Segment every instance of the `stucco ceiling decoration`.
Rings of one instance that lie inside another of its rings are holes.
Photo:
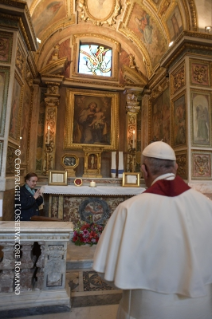
[[[108,24],[110,26],[116,23],[116,17],[120,14],[121,8],[120,0],[78,0],[77,5],[77,10],[79,13],[80,20],[87,21],[89,20],[92,21],[94,25],[96,25],[100,26],[104,24]]]
[[[41,41],[41,43],[39,46],[39,51],[43,51],[42,50],[45,44],[52,35],[57,32],[61,32],[64,29],[75,23],[75,16],[73,10],[73,0],[34,0],[30,8],[30,13],[32,16],[32,20],[36,35]]]
[[[62,75],[68,65],[68,59],[67,57],[59,58],[59,45],[55,45],[52,56],[51,60],[45,67],[40,70],[40,74],[43,75],[47,74],[51,75],[54,74],[58,75]]]
[[[138,47],[142,53],[147,69],[148,77],[150,77],[153,72],[157,67],[160,59],[166,51],[168,47],[167,39],[166,39],[164,31],[161,24],[158,20],[156,13],[153,13],[153,10],[142,4],[135,2],[131,2],[133,3],[128,3],[128,7],[125,12],[123,20],[119,27],[119,31],[124,34],[127,38],[132,40]]]

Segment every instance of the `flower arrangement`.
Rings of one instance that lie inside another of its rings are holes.
[[[104,226],[96,224],[97,223],[78,223],[77,227],[74,228],[74,232],[72,240],[75,244],[76,245],[80,246],[83,245],[88,244],[91,246],[98,243],[100,236],[104,228]]]

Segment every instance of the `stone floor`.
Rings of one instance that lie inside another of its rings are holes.
[[[16,319],[68,319],[115,319],[121,294],[121,290],[116,290],[110,287],[102,281],[92,269],[93,256],[95,251],[96,246],[95,245],[91,247],[87,245],[79,247],[70,242],[68,245],[67,254],[67,268],[66,279],[67,285],[69,285],[71,289],[71,302],[72,306],[70,312],[57,313],[51,314],[20,317],[16,317]]]

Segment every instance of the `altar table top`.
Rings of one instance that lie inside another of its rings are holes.
[[[141,187],[133,187],[111,186],[98,186],[94,187],[86,186],[81,186],[79,187],[70,185],[64,186],[59,186],[43,185],[41,188],[41,192],[45,194],[49,194],[68,195],[86,195],[99,196],[104,195],[111,196],[124,195],[128,195],[132,196],[140,194],[145,191],[145,188]]]

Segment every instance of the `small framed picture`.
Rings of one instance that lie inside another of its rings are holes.
[[[67,185],[67,171],[62,171],[50,170],[49,173],[49,183],[47,184],[51,185],[54,185],[63,186]]]
[[[122,186],[127,187],[139,187],[140,185],[140,173],[138,172],[139,173],[124,172],[123,175],[122,182]]]
[[[79,164],[79,159],[76,155],[72,154],[65,154],[62,158],[62,164],[64,168],[76,168]]]

